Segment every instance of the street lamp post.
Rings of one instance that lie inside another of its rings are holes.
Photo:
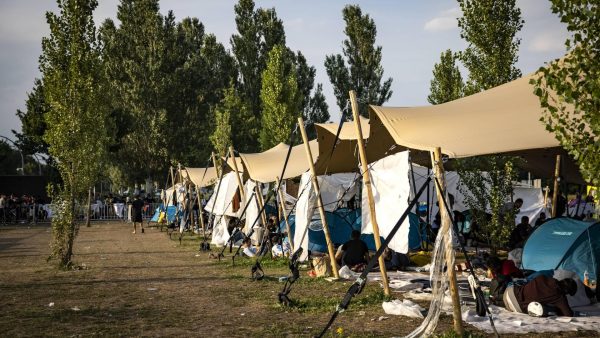
[[[24,175],[24,159],[22,151],[19,148],[14,141],[13,141],[7,137],[0,135],[0,137],[8,141],[15,146],[16,150],[19,151],[21,158],[21,175]]]

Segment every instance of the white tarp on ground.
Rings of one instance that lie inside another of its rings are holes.
[[[574,311],[585,313],[585,317],[553,317],[539,318],[517,313],[511,312],[501,307],[490,306],[496,328],[500,334],[522,334],[532,332],[559,332],[587,330],[600,332],[600,302],[593,305],[574,307]],[[408,291],[402,293],[405,299],[427,301],[431,300],[431,293],[425,293],[420,290],[423,286],[420,281],[429,279],[429,275],[415,272],[387,272],[391,287],[397,292]],[[476,316],[474,308],[462,305],[463,321],[487,333],[493,333],[488,317],[480,317]],[[451,315],[452,307],[450,296],[446,295],[443,308],[447,315]],[[377,272],[370,272],[367,278],[371,283],[381,281],[381,274]],[[457,276],[460,283],[466,283],[465,274]],[[400,290],[394,285],[400,285],[407,290]]]
[[[410,168],[408,159],[409,155],[409,151],[405,151],[388,156],[373,163],[370,169],[375,210],[379,231],[382,237],[386,238],[402,215],[407,208],[409,203],[410,191],[409,172]],[[407,253],[409,249],[408,236],[410,226],[408,216],[402,224],[400,228],[389,244],[389,247],[396,252]],[[373,228],[371,220],[371,216],[366,189],[363,181],[362,208],[362,233],[373,234]]]
[[[236,216],[235,212],[233,212],[233,204],[231,202],[235,194],[238,187],[237,180],[234,173],[230,172],[223,177],[220,189],[218,188],[219,182],[215,185],[214,191],[206,205],[204,210],[208,212],[214,212],[215,215],[221,215]],[[214,204],[214,210],[212,209]]]
[[[303,252],[300,260],[306,260],[308,252],[308,241],[307,228],[316,212],[317,200],[311,181],[312,176],[308,171],[301,176],[299,188],[299,194],[301,193],[296,206],[294,241],[295,247],[299,246],[303,248]],[[323,204],[326,211],[335,211],[338,207],[338,201],[348,201],[353,198],[357,191],[358,187],[356,180],[359,174],[351,173],[340,173],[329,175],[319,176],[318,179]],[[302,192],[303,188],[306,191]]]

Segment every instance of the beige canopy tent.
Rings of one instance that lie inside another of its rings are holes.
[[[235,157],[235,159],[237,167],[238,172],[239,172],[243,173],[244,171],[243,163],[240,157],[238,156],[239,157]],[[227,160],[227,165],[231,171],[234,171],[234,159],[230,157]],[[223,157],[223,159],[224,161],[225,157]]]
[[[200,187],[204,187],[209,186],[213,184],[217,181],[218,177],[216,169],[213,167],[209,167],[207,168],[188,168],[182,169],[182,173],[183,177],[191,181],[195,186]]]
[[[255,181],[265,183],[274,182],[278,176],[280,176],[286,159],[289,146],[282,142],[274,147],[261,153],[241,153],[240,156],[244,164],[248,176]],[[309,164],[307,163],[304,145],[302,144],[293,147],[290,156],[285,173],[283,178],[285,179],[297,177],[309,169]],[[316,156],[318,148],[316,140],[308,142],[314,157]]]
[[[529,82],[534,75],[530,75],[486,91],[439,105],[416,107],[387,107],[371,106],[371,124],[369,150],[376,145],[383,148],[394,143],[412,149],[431,151],[441,145],[443,153],[455,158],[511,152],[532,149],[549,148],[561,146],[554,135],[547,131],[540,119],[542,112],[539,99],[533,92],[534,88]]]
[[[339,124],[333,123],[329,123],[315,124],[317,134],[318,148],[318,157],[315,163],[315,168],[317,175],[322,175],[336,173],[354,172],[358,169],[359,161],[359,157],[357,147],[357,139],[356,128],[353,122],[345,122],[340,133],[338,143],[333,154],[331,154]],[[363,132],[363,137],[368,137],[370,128],[368,119],[360,117],[361,125]]]
[[[573,159],[563,149],[554,135],[545,129],[545,125],[540,120],[543,111],[538,97],[533,93],[534,88],[529,82],[535,75],[529,75],[486,91],[439,105],[415,107],[390,107],[370,106],[370,118],[371,127],[367,150],[370,162],[383,157],[383,153],[395,144],[400,146],[396,151],[406,148],[417,150],[430,151],[439,146],[443,152],[453,158],[459,158],[499,153],[523,157],[526,162],[523,168],[544,177],[552,177],[557,154],[563,155],[563,178],[572,183],[585,183]],[[414,152],[413,161],[419,163],[428,161],[422,152]]]

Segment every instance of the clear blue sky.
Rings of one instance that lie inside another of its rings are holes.
[[[378,29],[377,44],[383,47],[384,77],[393,77],[393,94],[387,105],[394,106],[426,105],[432,66],[438,61],[440,53],[449,48],[457,52],[465,47],[456,24],[456,19],[461,13],[455,0],[365,0],[355,2],[375,20]],[[37,62],[41,49],[41,38],[49,33],[44,14],[48,10],[57,10],[53,0],[1,0],[0,5],[0,135],[12,137],[11,129],[20,130],[20,122],[15,115],[17,108],[24,109],[26,94],[32,88],[34,78],[40,76],[37,66]],[[332,118],[338,119],[339,115],[333,92],[323,65],[325,55],[341,53],[344,27],[341,11],[348,2],[335,0],[291,0],[267,1],[255,0],[257,7],[276,8],[278,15],[284,22],[288,44],[292,49],[302,51],[309,63],[317,68],[317,84],[322,82]],[[565,54],[564,41],[567,36],[566,28],[550,10],[550,2],[546,0],[518,0],[517,4],[521,8],[525,24],[518,37],[522,38],[518,66],[524,74],[534,71],[545,62]],[[207,32],[214,33],[226,48],[230,48],[229,40],[235,29],[233,7],[237,0],[161,0],[161,12],[172,10],[178,19],[190,16],[197,17],[205,26]],[[99,0],[99,6],[95,14],[96,25],[100,24],[107,17],[115,18],[118,0]]]

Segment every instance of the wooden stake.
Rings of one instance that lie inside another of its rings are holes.
[[[234,168],[239,189],[241,198],[241,200],[245,202],[245,193],[244,188],[241,177],[240,177],[238,169],[237,162],[235,158],[234,150],[232,146],[230,146],[229,149],[230,152],[230,156],[233,160],[233,166]]]
[[[312,155],[302,117],[298,117],[298,121],[299,129],[300,129],[306,153],[312,176],[312,183],[317,199],[317,205],[320,215],[323,227],[323,229],[330,258],[332,270],[335,278],[339,280],[339,272],[337,266],[333,245],[331,239],[321,196],[317,177]]]
[[[277,193],[278,193],[283,216],[286,224],[286,230],[288,234],[288,240],[290,244],[292,254],[295,250],[294,249],[292,236],[291,232],[291,228],[289,223],[287,214],[285,206],[285,202],[283,192],[279,188]],[[280,182],[279,177],[276,177],[276,182],[278,188]]]
[[[431,153],[432,163],[434,174],[443,190],[442,192],[436,183],[436,191],[441,219],[441,224],[439,234],[444,236],[444,242],[446,254],[446,262],[449,281],[449,285],[453,306],[454,331],[462,338],[463,332],[462,317],[460,301],[458,291],[456,273],[454,263],[454,256],[455,252],[453,246],[451,232],[451,219],[442,201],[447,201],[446,196],[446,186],[444,170],[442,161],[441,148],[436,147],[434,152]]]
[[[351,90],[349,93],[350,99],[356,131],[358,144],[364,186],[366,187],[370,214],[370,220],[372,225],[374,238],[377,251],[381,246],[381,240],[377,221],[371,180],[368,165],[360,120],[359,116],[357,100],[355,91]],[[389,289],[388,278],[383,255],[380,255],[378,259],[382,280],[384,290],[384,294],[388,296],[391,294]]]
[[[557,215],[557,205],[558,197],[559,185],[560,167],[561,159],[561,155],[557,155],[556,158],[555,174],[554,179],[554,188],[552,200],[552,218],[562,215]]]

